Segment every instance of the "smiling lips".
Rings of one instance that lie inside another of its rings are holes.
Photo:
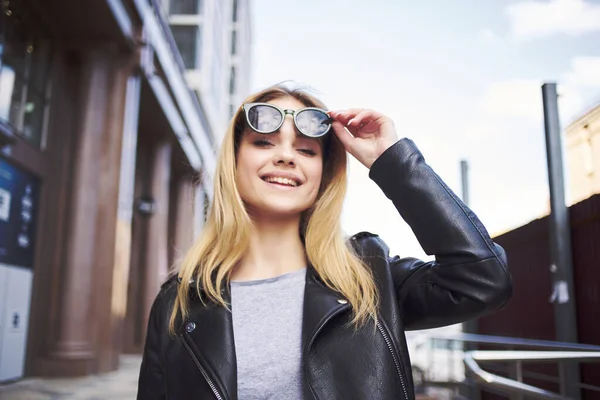
[[[300,185],[300,181],[297,179],[293,177],[275,176],[269,175],[267,176],[263,176],[262,179],[266,182],[285,186],[296,187]]]

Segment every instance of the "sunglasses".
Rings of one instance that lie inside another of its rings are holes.
[[[246,120],[250,128],[259,133],[267,134],[275,132],[283,125],[285,118],[288,114],[293,116],[294,125],[300,133],[308,137],[314,138],[321,137],[328,133],[331,127],[332,120],[324,109],[312,107],[308,107],[297,110],[282,109],[272,104],[266,103],[247,103],[242,106],[246,116]]]

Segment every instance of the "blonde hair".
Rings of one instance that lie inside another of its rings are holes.
[[[178,274],[180,282],[169,322],[169,331],[175,335],[179,319],[185,320],[189,313],[189,294],[190,286],[195,280],[198,297],[204,301],[211,301],[228,308],[221,291],[228,283],[233,269],[247,251],[252,220],[247,212],[236,185],[236,157],[238,145],[246,127],[244,112],[240,107],[235,114],[224,136],[216,167],[214,183],[214,198],[205,225],[201,234],[182,260]],[[299,232],[303,239],[308,260],[325,285],[344,296],[352,306],[353,316],[351,323],[358,327],[370,319],[377,321],[378,292],[371,271],[358,257],[344,238],[340,222],[342,207],[347,186],[346,151],[336,135],[331,131],[323,143],[324,152],[322,183],[314,206],[304,212]],[[288,89],[283,86],[276,85],[248,97],[245,103],[270,101],[274,99],[291,96],[307,106],[325,108],[323,104],[305,91]]]

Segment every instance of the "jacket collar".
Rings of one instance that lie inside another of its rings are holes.
[[[348,302],[340,294],[326,286],[322,281],[312,266],[308,266],[304,298],[302,328],[302,348],[305,355],[308,351],[312,343],[322,328],[332,317],[345,310],[350,308]]]
[[[195,295],[191,304],[190,315],[183,324],[182,335],[187,335],[193,343],[192,349],[205,371],[215,383],[219,391],[228,399],[237,399],[237,370],[232,315],[230,310],[211,303],[204,305]],[[309,265],[306,276],[302,323],[302,344],[303,356],[307,353],[314,340],[325,324],[334,316],[350,308],[349,304],[341,295],[327,287],[318,276],[313,267]],[[230,304],[230,288],[224,292],[225,300]],[[187,332],[186,327],[192,322],[195,327],[191,332]],[[193,293],[196,289],[194,284]]]

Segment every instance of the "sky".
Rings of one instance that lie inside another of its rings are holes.
[[[292,81],[302,87],[308,87],[332,109],[360,107],[378,110],[393,119],[400,138],[407,137],[414,141],[432,167],[457,194],[461,193],[460,160],[469,162],[469,205],[485,225],[492,236],[519,227],[549,212],[549,197],[541,89],[543,83],[557,83],[559,95],[560,122],[563,128],[587,110],[600,102],[600,0],[432,0],[419,2],[406,0],[327,0],[252,0],[252,61],[250,90],[254,92],[281,81]],[[383,193],[369,178],[367,169],[353,159],[349,162],[349,185],[342,218],[343,229],[349,234],[365,230],[378,234],[385,240],[393,254],[428,259],[412,232]]]

